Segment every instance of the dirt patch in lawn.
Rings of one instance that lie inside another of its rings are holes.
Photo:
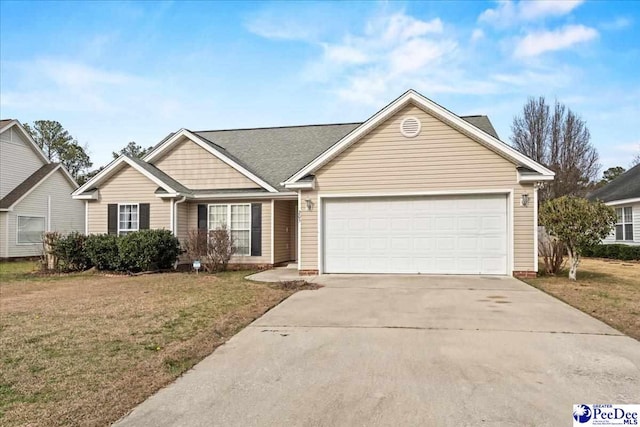
[[[296,286],[270,286],[245,280],[246,272],[233,272],[216,275],[177,273],[127,277],[106,277],[102,275],[73,275],[52,280],[39,280],[12,272],[3,276],[0,285],[0,424],[7,426],[30,425],[106,425],[118,419],[139,403],[191,367],[260,315],[305,285],[301,283]]]
[[[640,262],[596,259],[582,259],[578,272],[578,280],[574,282],[569,280],[565,274],[557,277],[544,276],[534,279],[525,279],[526,282],[601,320],[622,332],[640,341]]]

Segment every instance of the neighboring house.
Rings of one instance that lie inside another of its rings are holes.
[[[621,243],[631,245],[640,245],[640,164],[635,166],[609,183],[597,190],[589,194],[588,198],[593,200],[598,199],[615,208],[617,216],[617,222],[614,230],[602,243]]]
[[[183,241],[191,229],[212,230],[223,224],[229,225],[237,250],[232,263],[268,266],[296,260],[301,274],[324,273],[400,273],[534,275],[537,270],[537,183],[553,179],[554,173],[500,141],[486,116],[460,117],[411,90],[362,123],[192,132],[184,128],[168,136],[141,160],[121,156],[74,193],[74,198],[86,201],[87,233],[124,233],[145,228],[166,228]]]
[[[74,231],[85,232],[84,207],[81,201],[74,200],[70,195],[79,186],[62,165],[50,162],[45,155],[17,120],[0,120],[0,258],[30,257],[42,255],[42,236],[45,231],[57,231],[64,234]]]

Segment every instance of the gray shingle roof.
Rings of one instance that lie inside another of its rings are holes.
[[[214,148],[224,150],[223,152],[277,189],[283,189],[280,184],[363,123],[345,123],[339,124],[315,125],[229,130],[199,131],[193,132],[198,136],[213,144]],[[497,134],[487,116],[464,116],[463,119],[487,133],[497,138]]]
[[[10,192],[3,197],[0,201],[0,209],[8,209],[15,203],[35,186],[41,182],[48,174],[58,167],[59,163],[50,163],[43,166],[27,178]]]
[[[638,164],[606,185],[588,195],[588,198],[593,200],[598,199],[606,202],[636,198],[640,198],[640,164]]]

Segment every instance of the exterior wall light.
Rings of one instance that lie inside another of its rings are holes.
[[[309,198],[305,200],[306,207],[307,211],[311,211],[313,210],[313,206],[314,204],[312,199]]]
[[[525,193],[526,194],[522,194],[521,199],[521,206],[525,206],[524,207],[528,206],[529,202],[529,195]]]

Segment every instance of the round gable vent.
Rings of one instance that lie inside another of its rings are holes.
[[[400,126],[400,130],[402,135],[408,138],[412,138],[418,136],[420,132],[421,128],[421,123],[416,117],[410,116],[412,117],[407,117],[402,120]]]

